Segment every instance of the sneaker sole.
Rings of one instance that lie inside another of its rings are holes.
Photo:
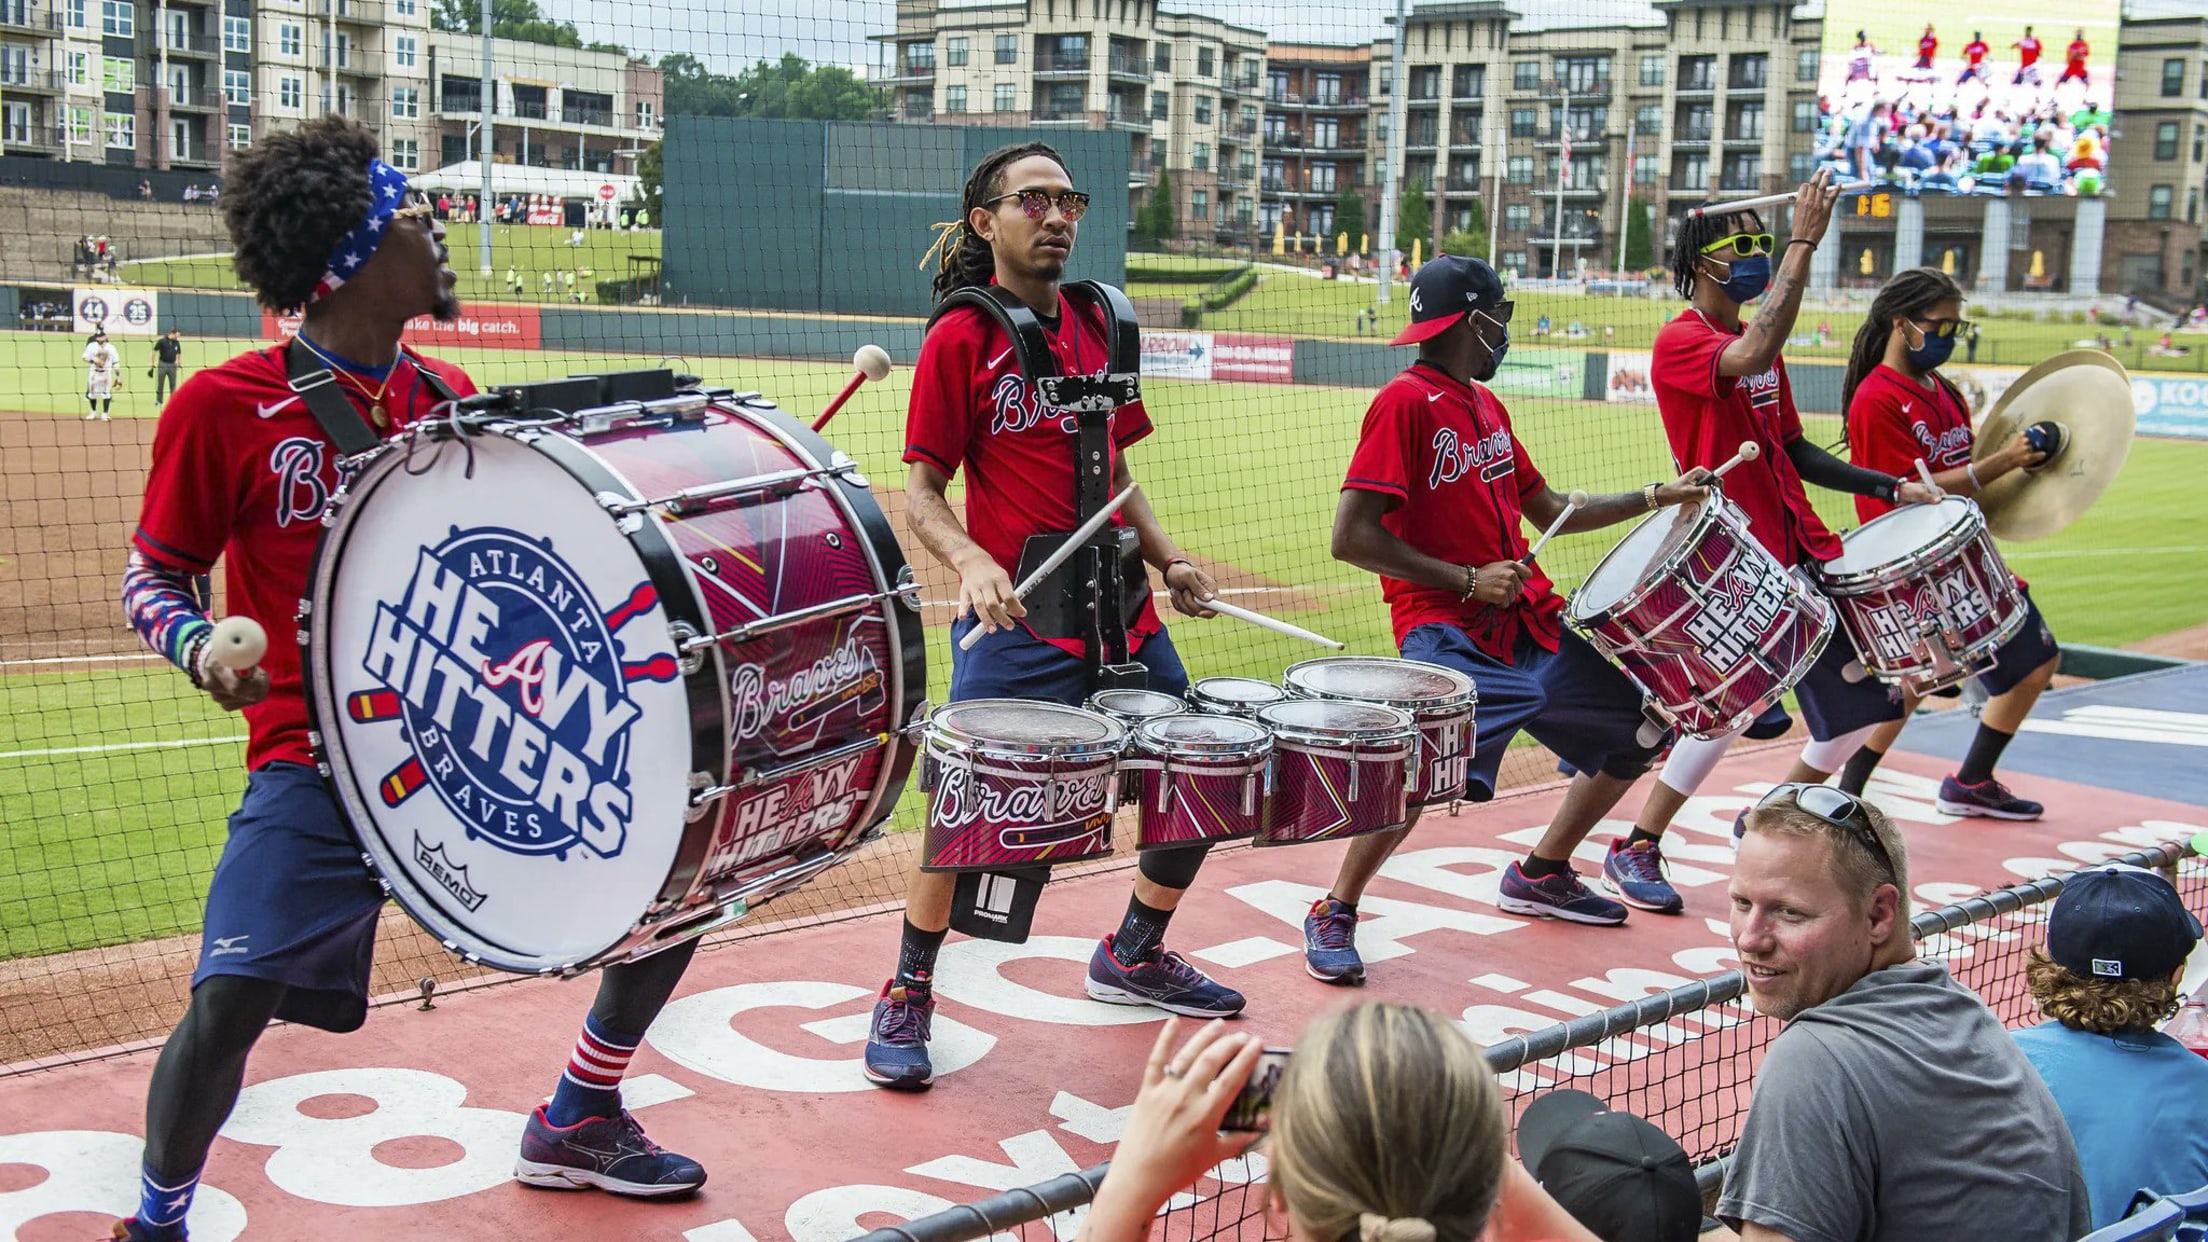
[[[1506,913],[1519,915],[1552,918],[1586,925],[1607,926],[1623,925],[1626,920],[1624,916],[1613,917],[1584,914],[1529,900],[1498,897],[1497,908]]]
[[[703,1177],[698,1182],[674,1185],[649,1185],[629,1182],[592,1171],[567,1166],[522,1160],[517,1163],[514,1178],[525,1185],[542,1189],[573,1190],[597,1189],[625,1197],[644,1198],[671,1197],[695,1192],[705,1184]]]
[[[2028,814],[2002,811],[1973,804],[1954,803],[1935,797],[1935,808],[1945,814],[1963,817],[1988,818],[2016,822],[2027,822],[2041,820],[2045,811]]]
[[[1322,973],[1307,961],[1305,965],[1306,973],[1312,978],[1326,984],[1338,986],[1361,986],[1366,980],[1366,973],[1362,968],[1329,975]]]
[[[1107,1004],[1148,1006],[1181,1016],[1204,1018],[1234,1017],[1240,1014],[1245,1006],[1240,1004],[1230,1009],[1218,1007],[1204,1007],[1188,1004],[1180,1004],[1154,999],[1128,990],[1099,984],[1092,980],[1085,980],[1086,994],[1094,1000]]]
[[[1601,878],[1602,887],[1616,896],[1620,902],[1634,909],[1661,914],[1678,914],[1683,912],[1683,899],[1675,897],[1670,904],[1650,903],[1634,897],[1619,883],[1606,875]]]
[[[879,1073],[870,1066],[864,1066],[864,1073],[868,1080],[876,1085],[890,1090],[910,1092],[918,1092],[928,1090],[932,1085],[932,1070],[927,1077],[917,1078],[887,1076]]]

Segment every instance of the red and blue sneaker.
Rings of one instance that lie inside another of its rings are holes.
[[[1311,977],[1330,984],[1355,985],[1365,981],[1365,968],[1354,942],[1357,914],[1353,908],[1331,897],[1324,897],[1314,902],[1303,923],[1306,970]]]
[[[623,1196],[654,1198],[689,1194],[706,1184],[706,1173],[694,1159],[664,1150],[651,1141],[628,1111],[617,1106],[615,1116],[590,1118],[562,1128],[549,1124],[544,1104],[534,1110],[524,1131],[515,1177],[523,1184],[546,1189],[599,1189]]]
[[[1179,1015],[1203,1018],[1223,1018],[1239,1014],[1245,1006],[1245,998],[1238,992],[1214,981],[1175,952],[1157,949],[1136,963],[1121,963],[1113,950],[1114,936],[1104,936],[1089,964],[1085,984],[1088,997],[1105,1003],[1152,1006]]]
[[[1665,863],[1658,841],[1645,841],[1629,846],[1622,837],[1613,841],[1604,861],[1603,874],[1606,883],[1628,906],[1657,913],[1676,914],[1683,910],[1683,899],[1665,876]]]
[[[922,1091],[932,1084],[932,1065],[927,1048],[935,1005],[928,977],[894,977],[885,984],[875,1007],[863,1061],[865,1075],[877,1085],[896,1091]]]
[[[1586,886],[1573,870],[1567,870],[1535,880],[1525,876],[1519,861],[1512,861],[1501,878],[1497,906],[1506,913],[1552,918],[1592,925],[1617,925],[1626,922],[1628,911],[1624,905],[1601,896]]]
[[[1968,817],[1982,817],[2016,821],[2040,820],[2045,810],[2041,803],[2017,797],[1997,779],[1990,777],[1976,785],[1964,784],[1952,775],[1943,779],[1935,799],[1935,807],[1944,814]]]

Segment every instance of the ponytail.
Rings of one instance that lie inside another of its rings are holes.
[[[1001,147],[984,156],[964,186],[959,219],[935,225],[936,238],[919,265],[925,269],[932,259],[938,267],[932,283],[932,300],[938,304],[956,290],[968,286],[987,286],[995,275],[994,255],[989,243],[971,228],[970,214],[1003,192],[1001,183],[1003,171],[1017,160],[1036,155],[1046,156],[1064,167],[1064,161],[1051,145],[1033,141]]]

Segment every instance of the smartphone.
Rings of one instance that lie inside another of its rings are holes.
[[[1266,1048],[1262,1052],[1249,1077],[1222,1119],[1221,1126],[1222,1131],[1269,1132],[1274,1093],[1292,1052],[1290,1048]]]

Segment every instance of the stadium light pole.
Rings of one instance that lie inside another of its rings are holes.
[[[482,54],[480,110],[480,190],[475,222],[479,238],[479,274],[486,278],[493,274],[493,242],[490,221],[494,217],[492,171],[494,146],[492,117],[495,109],[495,88],[493,54],[492,0],[481,0]]]
[[[1377,283],[1376,302],[1383,305],[1391,302],[1391,284],[1395,267],[1395,229],[1399,189],[1399,170],[1402,160],[1406,106],[1405,72],[1407,0],[1397,0],[1394,23],[1388,136],[1379,229],[1380,270]]]

